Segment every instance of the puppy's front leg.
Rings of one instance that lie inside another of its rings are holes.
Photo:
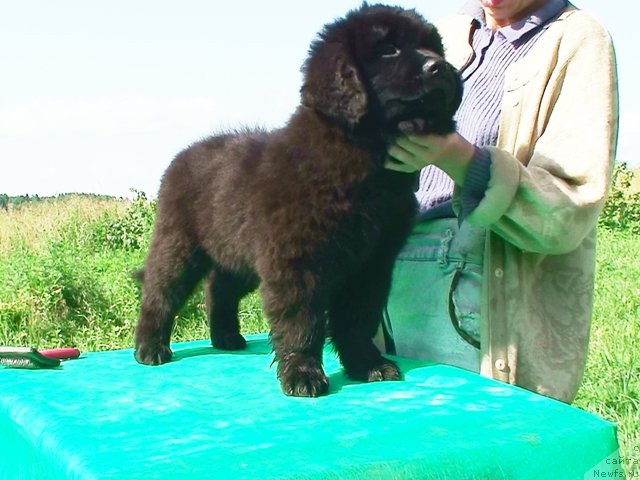
[[[322,354],[325,336],[325,324],[324,309],[313,302],[313,295],[309,294],[303,284],[293,283],[278,286],[264,282],[261,286],[263,301],[263,307],[271,323],[270,339],[273,346],[277,368],[277,374],[281,384],[282,391],[287,395],[302,397],[317,397],[328,393],[328,380],[322,368]]]
[[[374,345],[372,340],[380,324],[390,286],[392,262],[391,256],[382,253],[359,272],[355,273],[339,292],[334,295],[329,313],[329,319],[333,343],[348,376],[353,379],[368,382],[386,380],[400,380],[401,374],[396,364],[391,360],[384,357]]]

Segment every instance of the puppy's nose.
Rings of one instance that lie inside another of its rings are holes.
[[[442,62],[438,59],[431,58],[427,58],[424,63],[423,66],[423,72],[426,73],[433,75],[438,73],[442,65]]]

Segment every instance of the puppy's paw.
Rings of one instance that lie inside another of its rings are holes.
[[[370,369],[367,373],[367,382],[395,380],[401,380],[401,373],[395,362],[384,358],[382,363]]]
[[[149,365],[161,365],[170,362],[172,358],[172,352],[169,346],[159,344],[143,343],[138,345],[134,353],[135,358],[138,363]]]
[[[290,377],[285,379],[281,379],[281,385],[283,393],[290,396],[301,397],[319,397],[327,394],[329,388],[328,377],[320,370],[311,372],[298,372]]]
[[[329,384],[328,379],[318,361],[311,358],[302,358],[296,355],[280,362],[278,366],[278,376],[280,380],[283,393],[290,396],[303,397],[316,397],[328,394]]]
[[[224,350],[240,350],[245,349],[247,344],[245,338],[241,334],[234,332],[228,333],[223,333],[215,335],[212,340],[212,344],[214,348]]]
[[[350,368],[345,367],[346,372],[349,377],[355,380],[366,382],[393,380],[400,380],[402,376],[400,371],[396,363],[381,356],[376,362],[368,364],[350,365]]]

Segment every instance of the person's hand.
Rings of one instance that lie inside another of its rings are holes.
[[[389,157],[384,168],[395,171],[408,173],[417,171],[428,165],[435,165],[447,173],[457,185],[462,186],[473,155],[475,147],[456,132],[447,135],[427,134],[423,135],[413,134],[399,137],[395,144],[390,147],[387,153]]]

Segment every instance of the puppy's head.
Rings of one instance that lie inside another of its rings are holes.
[[[354,127],[363,122],[374,125],[384,133],[393,134],[399,129],[424,132],[447,133],[454,130],[453,116],[461,100],[462,88],[460,78],[456,70],[444,60],[444,52],[440,36],[435,28],[414,11],[379,5],[365,5],[351,12],[345,17],[325,26],[317,40],[312,43],[308,58],[303,67],[304,79],[302,90],[302,103],[348,127]]]

